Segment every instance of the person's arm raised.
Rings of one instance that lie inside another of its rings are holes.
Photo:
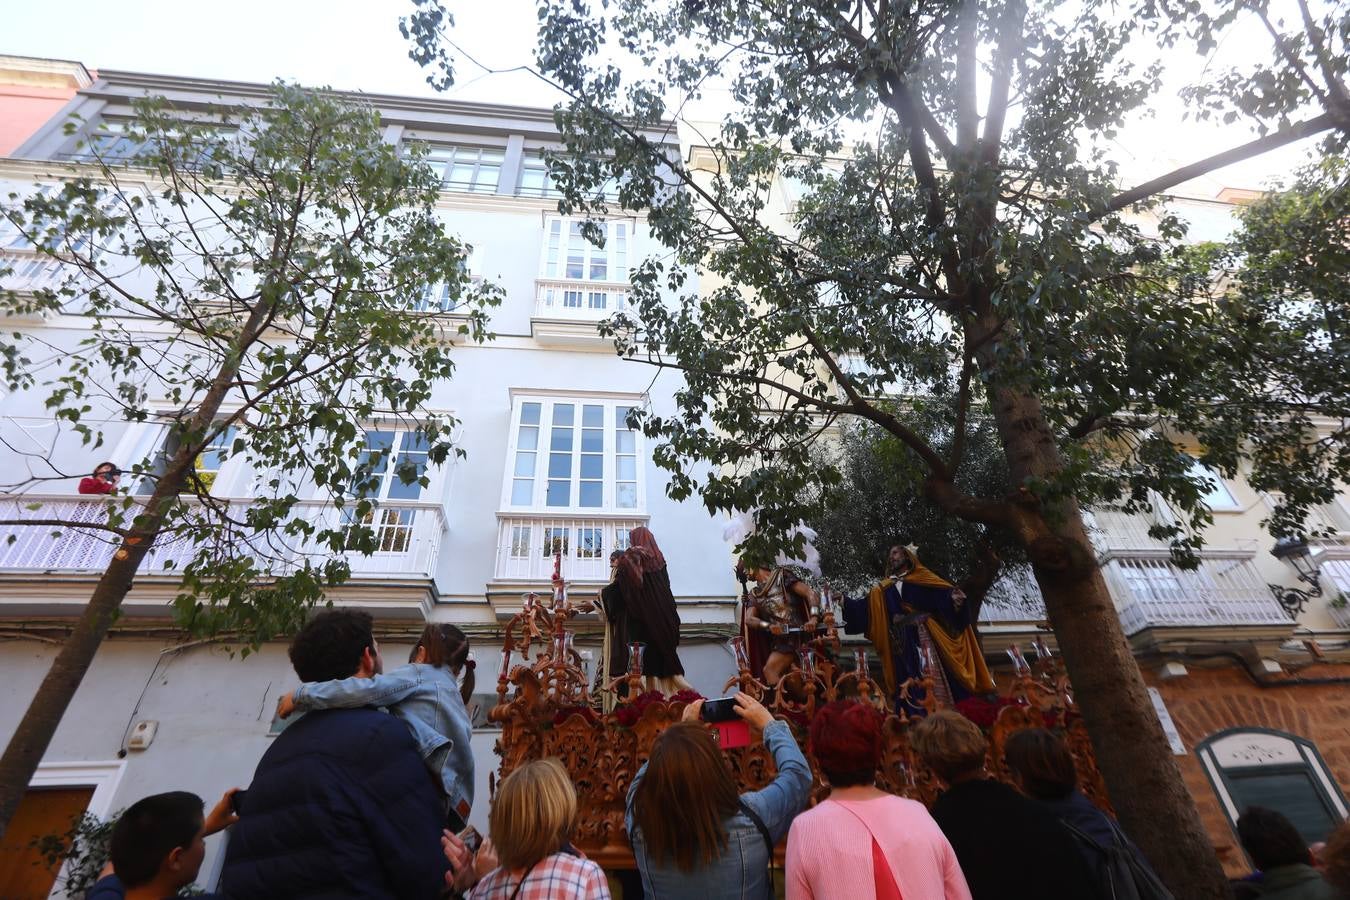
[[[422,684],[414,666],[407,665],[388,673],[367,678],[355,677],[339,680],[304,683],[290,695],[294,709],[301,710],[337,708],[354,708],[370,706],[385,706],[398,703],[410,695]]]
[[[813,777],[810,768],[786,722],[775,719],[765,707],[751,696],[742,692],[737,694],[737,714],[761,731],[763,740],[774,758],[777,774],[772,782],[762,790],[743,795],[742,800],[756,808],[775,842],[781,840],[793,818],[806,804]]]

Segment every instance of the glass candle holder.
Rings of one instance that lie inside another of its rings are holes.
[[[1006,652],[1013,663],[1015,671],[1019,676],[1030,672],[1030,667],[1017,644],[1013,644],[1008,647]]]
[[[744,641],[739,635],[731,639],[730,644],[738,670],[749,670],[750,664]]]
[[[813,648],[808,647],[803,649],[799,653],[800,663],[804,674],[810,677],[814,677],[815,673],[816,654]]]
[[[511,654],[511,650],[507,649],[502,650],[499,674],[499,680],[504,680],[508,677],[510,670]]]
[[[855,670],[858,675],[864,677],[870,677],[867,651],[865,647],[855,647],[853,651],[855,663]]]
[[[523,595],[522,606],[522,611],[528,614],[533,611],[536,600],[536,595],[532,592]]]
[[[635,675],[642,675],[642,663],[643,653],[645,649],[645,643],[639,642],[633,642],[629,644],[629,673]]]

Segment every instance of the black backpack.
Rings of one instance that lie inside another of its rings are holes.
[[[1160,881],[1150,868],[1142,863],[1133,847],[1115,822],[1108,819],[1113,833],[1113,840],[1110,846],[1105,846],[1068,822],[1060,821],[1078,841],[1091,849],[1098,861],[1095,870],[1100,888],[1100,896],[1106,900],[1175,900],[1174,896]]]

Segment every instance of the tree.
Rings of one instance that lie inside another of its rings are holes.
[[[9,532],[40,527],[59,536],[96,535],[116,548],[79,620],[63,645],[0,760],[0,830],[6,825],[147,554],[156,543],[185,542],[192,548],[174,605],[177,620],[194,634],[227,635],[247,647],[297,627],[308,609],[350,574],[342,554],[377,550],[373,494],[385,477],[427,484],[425,469],[459,452],[451,441],[452,418],[425,411],[435,383],[452,375],[446,330],[485,339],[484,305],[499,302],[496,288],[467,289],[464,244],[446,235],[434,208],[441,184],[428,165],[383,141],[377,112],[326,94],[278,84],[264,106],[218,110],[202,121],[158,101],[144,101],[123,145],[143,148],[131,159],[104,159],[91,141],[89,160],[24,196],[12,195],[0,221],[26,238],[31,252],[62,272],[55,285],[2,297],[7,316],[66,315],[82,320],[88,335],[71,344],[19,324],[0,346],[0,359],[11,391],[45,391],[47,408],[92,450],[104,443],[102,421],[145,422],[159,411],[169,430],[162,454],[123,464],[143,492],[112,494],[96,521],[68,521],[22,504],[22,494],[50,479],[71,477],[38,459],[28,475],[6,486],[15,514],[0,521]],[[252,503],[229,503],[212,496],[195,463],[207,447],[220,456],[244,457],[258,478]],[[389,446],[367,441],[365,428],[373,421],[413,426],[420,451],[391,459]],[[439,281],[450,285],[465,317],[453,326],[441,315],[414,311],[424,288]],[[300,501],[308,482],[325,508]]]
[[[909,447],[870,421],[843,425],[837,446],[813,448],[817,465],[837,467],[841,479],[835,484],[806,493],[803,506],[817,535],[813,543],[821,555],[821,568],[835,589],[853,593],[865,591],[883,573],[885,553],[893,544],[917,544],[919,556],[929,568],[963,587],[975,620],[989,590],[1002,580],[1011,602],[1039,604],[1039,599],[1020,596],[1018,587],[1028,575],[1024,551],[1008,533],[952,517],[924,495],[925,466]],[[960,488],[970,494],[999,496],[1009,493],[1007,469],[992,421],[985,417],[974,420],[968,437],[970,460],[961,473]],[[945,405],[918,398],[907,401],[926,439],[943,451],[943,429],[952,411]]]
[[[1262,137],[1122,192],[1109,153],[1125,117],[1159,91],[1159,65],[1135,64],[1160,43],[1211,42],[1246,9],[1265,17],[1265,4],[1139,2],[1133,9],[1006,0],[986,3],[780,2],[540,0],[539,72],[573,99],[555,112],[567,145],[550,163],[564,211],[599,217],[612,210],[600,186],[617,182],[619,207],[645,210],[651,229],[673,252],[633,271],[633,313],[607,323],[621,354],[682,377],[676,415],[644,419],[676,499],[696,494],[713,510],[756,509],[760,552],[790,542],[803,496],[839,482],[837,467],[815,465],[811,450],[838,420],[864,420],[891,434],[923,462],[925,494],[950,515],[1012,534],[1031,562],[1116,810],[1178,897],[1227,897],[1223,873],[1167,745],[1088,541],[1080,509],[1101,503],[1146,510],[1156,492],[1183,515],[1182,525],[1153,529],[1186,555],[1210,517],[1178,437],[1200,434],[1206,461],[1226,474],[1257,445],[1295,440],[1292,456],[1320,438],[1282,425],[1288,401],[1268,395],[1245,342],[1259,339],[1217,294],[1205,254],[1184,248],[1184,226],[1158,202],[1162,192],[1205,172],[1328,129],[1350,130],[1350,116],[1330,85],[1344,74],[1344,11],[1334,6],[1294,45],[1277,30],[1275,62],[1236,77],[1247,88],[1245,109],[1275,127]],[[641,136],[710,88],[726,88],[732,107],[717,125],[698,129],[689,161],[669,158]],[[995,424],[1013,489],[1004,496],[964,490],[972,425],[982,396]],[[875,400],[896,382],[953,404],[944,448],[927,439],[906,409]],[[436,66],[455,56],[438,0],[417,0],[404,29],[418,43],[413,57]],[[786,228],[761,215],[785,179],[803,189]],[[1302,515],[1306,494],[1284,497],[1291,514]],[[1344,457],[1316,477],[1349,474]],[[1308,117],[1297,115],[1322,96],[1331,99]],[[453,75],[447,64],[431,77],[442,84]],[[697,284],[680,266],[702,268]]]

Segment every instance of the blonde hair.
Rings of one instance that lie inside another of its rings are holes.
[[[979,728],[963,715],[950,710],[942,710],[930,714],[913,727],[910,733],[910,744],[926,764],[945,781],[977,771],[984,765],[988,748],[987,742]]]
[[[576,824],[578,809],[576,793],[567,771],[556,758],[548,758],[530,762],[513,771],[501,782],[489,813],[489,830],[501,867],[508,870],[527,868],[558,851],[569,838]]]

